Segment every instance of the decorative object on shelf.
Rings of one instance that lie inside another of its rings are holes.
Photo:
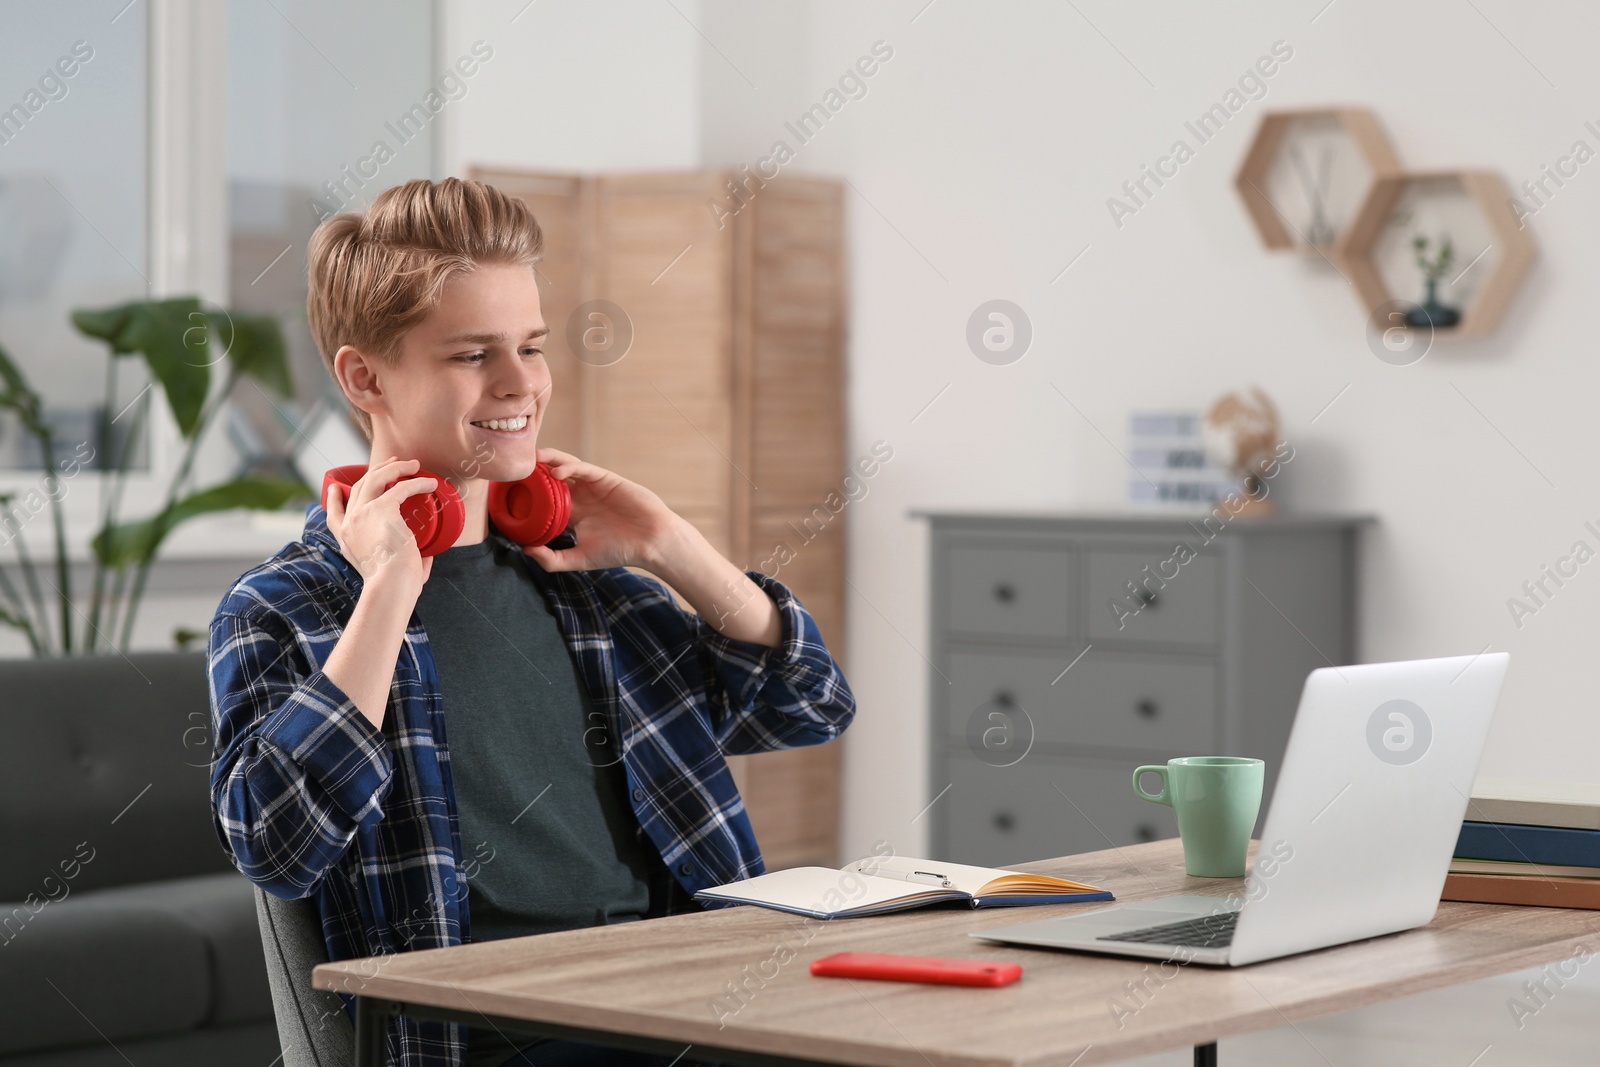
[[[1219,465],[1233,472],[1244,498],[1234,517],[1265,517],[1277,514],[1277,501],[1270,497],[1266,479],[1271,477],[1268,469],[1276,463],[1281,434],[1281,422],[1277,409],[1266,392],[1252,385],[1246,393],[1228,393],[1219,398],[1207,412],[1202,431],[1207,454]]]
[[[1404,308],[1403,322],[1407,328],[1448,329],[1448,336],[1463,338],[1484,335],[1494,331],[1537,254],[1531,237],[1516,218],[1508,188],[1497,173],[1465,170],[1408,173],[1376,181],[1360,211],[1333,252],[1336,260],[1356,290],[1369,314],[1388,308]],[[1455,238],[1453,252],[1468,262],[1450,278],[1448,265],[1426,286],[1435,303],[1457,312],[1454,324],[1426,318],[1418,306],[1396,296],[1395,270],[1410,251],[1415,262],[1428,274],[1413,237],[1408,249],[1390,235],[1396,232],[1390,223],[1398,215],[1404,219],[1424,219],[1419,229],[1438,233],[1448,224]],[[1440,300],[1438,279],[1443,277],[1446,289],[1472,289],[1458,310],[1451,299]],[[1480,232],[1469,240],[1465,231],[1475,226]]]
[[[1130,455],[1133,468],[1129,482],[1129,506],[1141,508],[1169,507],[1190,509],[1213,506],[1238,488],[1228,469],[1215,463],[1207,453],[1202,432],[1203,413],[1196,411],[1169,411],[1165,412],[1135,412],[1130,417]]]
[[[1431,259],[1428,254],[1430,238],[1419,232],[1412,235],[1411,244],[1417,266],[1422,273],[1425,285],[1424,302],[1409,309],[1404,316],[1405,325],[1412,327],[1452,328],[1458,325],[1461,317],[1458,309],[1442,304],[1438,298],[1437,281],[1448,272],[1454,264],[1454,245],[1449,234],[1440,235],[1436,253]],[[1394,218],[1394,224],[1404,226],[1412,220],[1412,212],[1402,210]]]
[[[1364,108],[1336,107],[1266,112],[1234,180],[1236,187],[1265,246],[1273,250],[1297,249],[1323,259],[1323,250],[1333,247],[1349,219],[1353,218],[1371,184],[1379,178],[1402,173],[1399,161],[1375,115]],[[1309,151],[1318,159],[1315,175],[1305,160]]]
[[[1305,239],[1314,249],[1331,245],[1335,238],[1335,233],[1327,217],[1327,205],[1330,172],[1333,159],[1332,146],[1323,146],[1319,155],[1319,165],[1316,177],[1312,178],[1299,145],[1291,144],[1288,148],[1288,155],[1299,177],[1311,214],[1306,226]]]
[[[78,331],[111,347],[104,395],[114,398],[119,357],[137,354],[145,360],[153,384],[159,384],[186,445],[163,502],[149,517],[119,523],[118,513],[133,448],[118,447],[114,456],[96,454],[87,436],[68,457],[56,463],[57,427],[44,417],[41,400],[4,350],[0,348],[0,409],[12,414],[44,458],[43,488],[0,494],[0,536],[15,549],[25,590],[20,591],[0,568],[0,623],[23,631],[36,657],[126,650],[150,566],[166,536],[182,522],[204,513],[235,508],[274,509],[297,497],[313,498],[314,490],[302,481],[248,476],[197,491],[186,485],[204,433],[244,375],[287,397],[292,393],[282,334],[273,317],[203,310],[197,297],[183,297],[157,301],[138,301],[105,309],[73,311],[70,319]],[[66,481],[85,468],[102,472],[102,526],[90,543],[95,565],[93,592],[83,639],[74,641],[74,620],[86,616],[73,600],[63,509]],[[49,501],[54,521],[57,619],[54,625],[24,538],[24,527]],[[155,391],[146,388],[124,434],[111,435],[109,406],[98,408],[102,422],[95,440],[115,446],[139,440]],[[226,382],[210,401],[210,366],[227,360]],[[52,629],[59,624],[59,648],[52,645]],[[118,622],[123,627],[119,644],[111,641]],[[131,570],[132,590],[124,589]]]

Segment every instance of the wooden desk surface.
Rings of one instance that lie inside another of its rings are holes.
[[[315,987],[427,1005],[656,1037],[670,1041],[867,1065],[1045,1065],[1082,1067],[1288,1024],[1389,999],[1566,959],[1581,947],[1600,950],[1600,912],[1444,902],[1428,927],[1240,968],[1216,968],[1015,947],[968,938],[967,932],[1107,906],[1102,903],[979,909],[944,906],[875,917],[818,922],[755,906],[320,965],[312,974]],[[1068,876],[1112,889],[1121,904],[1175,892],[1225,894],[1242,886],[1242,879],[1197,879],[1183,874],[1180,843],[1173,839],[1012,867]],[[1019,961],[1025,976],[1009,987],[983,989],[812,977],[809,961],[844,949]],[[745,983],[742,1005],[728,990]]]

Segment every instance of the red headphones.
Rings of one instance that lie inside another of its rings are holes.
[[[551,544],[563,535],[570,520],[571,500],[569,487],[551,474],[547,465],[540,461],[531,475],[518,482],[489,482],[488,512],[498,531],[523,547]],[[416,537],[421,555],[426,558],[452,547],[464,528],[465,506],[452,483],[428,470],[421,469],[390,482],[384,492],[401,480],[430,477],[438,480],[433,492],[409,496],[401,505],[401,515]],[[365,475],[369,467],[357,464],[331,468],[324,474],[321,501],[325,507],[329,486],[339,484],[346,500],[355,482]],[[553,547],[568,547],[576,543],[569,533],[567,543]]]

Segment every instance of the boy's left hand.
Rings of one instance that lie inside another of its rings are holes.
[[[684,521],[652,490],[556,448],[538,448],[536,457],[548,466],[552,474],[566,483],[572,496],[571,526],[578,543],[572,548],[554,550],[544,546],[524,546],[523,551],[549,572],[597,569],[618,566],[635,566],[649,569],[661,558],[667,544],[678,534]]]

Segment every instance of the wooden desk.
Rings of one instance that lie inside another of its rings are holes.
[[[1015,947],[970,939],[967,932],[1104,906],[1100,903],[975,910],[945,907],[824,923],[754,906],[321,965],[313,971],[313,986],[357,996],[357,1066],[381,1065],[383,1017],[396,1012],[544,1035],[678,1054],[693,1044],[693,1055],[745,1064],[827,1063],[955,1067],[1084,1067],[1171,1048],[1196,1046],[1196,1063],[1214,1063],[1216,1040],[1564,959],[1583,949],[1600,950],[1600,912],[1444,902],[1429,927],[1240,968],[1216,968]],[[1013,867],[1069,876],[1110,888],[1123,903],[1176,892],[1226,894],[1243,880],[1190,878],[1183,873],[1180,843],[1173,839]],[[997,990],[812,977],[809,961],[842,950],[976,957],[1022,962],[1024,978]],[[729,994],[743,982],[743,1003]]]

